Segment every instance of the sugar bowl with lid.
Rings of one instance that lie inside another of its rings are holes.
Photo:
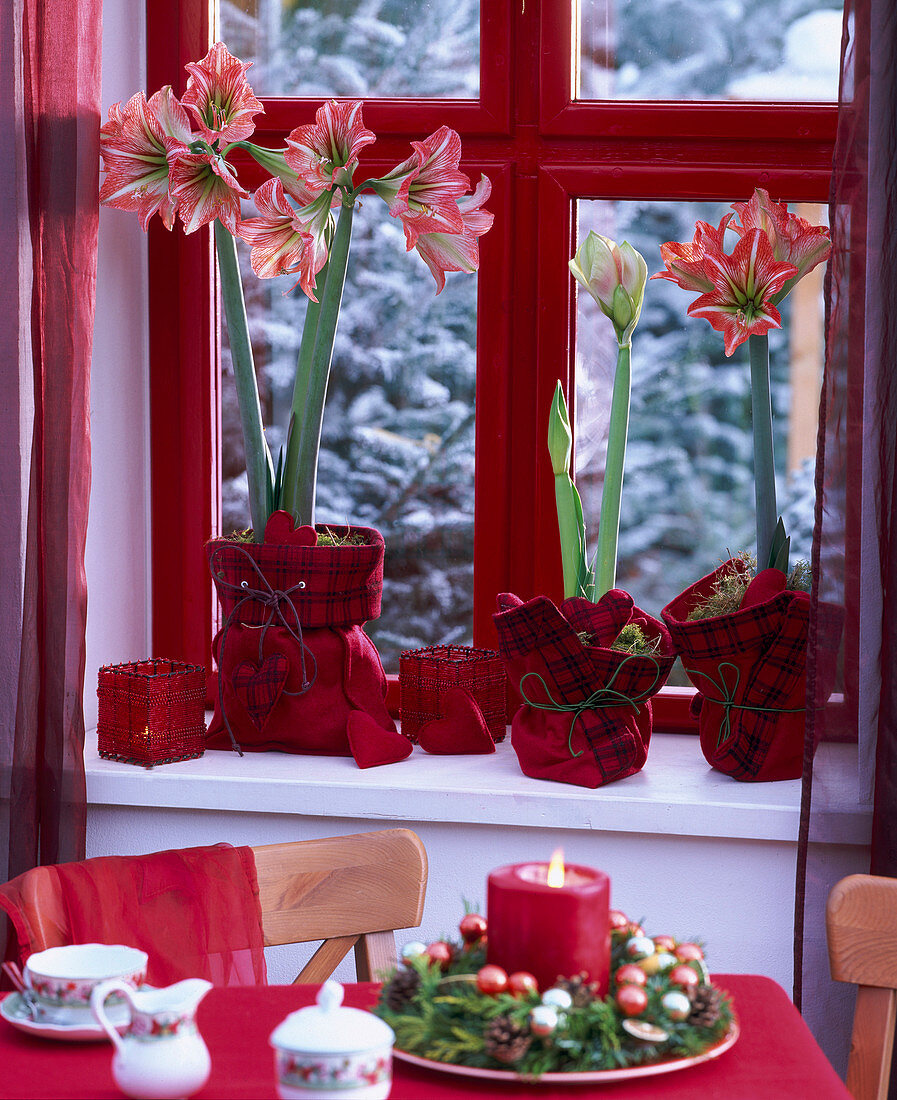
[[[384,1021],[368,1012],[342,1005],[344,990],[339,983],[329,979],[318,992],[316,1004],[291,1013],[271,1034],[270,1043],[274,1050],[278,1096],[285,1100],[337,1100],[342,1094],[360,1100],[386,1100],[391,1090],[393,1031]]]

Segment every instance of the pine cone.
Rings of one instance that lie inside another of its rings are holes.
[[[495,1018],[488,1025],[484,1033],[485,1052],[497,1061],[507,1064],[519,1062],[526,1054],[531,1044],[532,1040],[527,1028],[516,1024],[506,1014]]]
[[[394,974],[384,989],[384,1000],[388,1007],[396,1012],[403,1012],[416,993],[420,985],[420,975],[413,967],[400,967]]]
[[[692,1008],[687,1020],[688,1024],[694,1027],[705,1028],[711,1028],[719,1020],[722,997],[720,991],[710,985],[698,985],[692,995]]]
[[[563,989],[571,995],[574,1008],[584,1008],[593,1002],[598,990],[598,984],[586,982],[586,974],[583,970],[580,974],[570,978],[559,977],[554,983],[553,987]]]

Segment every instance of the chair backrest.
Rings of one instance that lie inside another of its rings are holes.
[[[354,946],[358,980],[372,980],[396,964],[395,930],[420,926],[427,880],[427,856],[420,838],[410,830],[399,829],[254,847],[265,945],[324,941],[294,981],[317,982],[325,980]]]
[[[826,920],[830,968],[833,979],[858,984],[857,998],[848,1066],[847,1087],[855,1100],[886,1100],[890,1077],[897,1009],[897,879],[857,874],[843,879],[834,886],[828,898]]]

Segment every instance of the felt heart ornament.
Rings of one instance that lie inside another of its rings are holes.
[[[277,510],[270,515],[265,527],[264,544],[306,546],[317,546],[317,533],[313,526],[305,525],[295,528],[293,518],[286,510]]]
[[[766,602],[785,590],[787,579],[785,573],[775,568],[769,568],[758,573],[751,581],[746,590],[741,602],[740,609],[747,609]]]
[[[231,675],[233,689],[238,699],[245,707],[253,724],[261,731],[281,696],[289,673],[289,661],[285,655],[275,652],[266,657],[260,665],[247,660],[236,665]]]
[[[487,754],[495,752],[495,744],[489,732],[481,709],[469,693],[462,687],[453,687],[448,690],[441,701],[442,716],[429,721],[420,728],[417,735],[420,746],[429,753],[449,755],[458,754]]]
[[[631,596],[623,590],[613,589],[607,592],[595,604],[583,597],[572,597],[564,601],[561,607],[561,611],[575,632],[588,634],[590,645],[601,647],[610,647],[624,626],[628,624],[632,615],[634,603]]]
[[[364,769],[397,762],[408,757],[413,750],[412,742],[406,737],[394,730],[389,730],[379,725],[365,711],[355,710],[349,713],[347,721],[347,736],[352,754],[359,768]]]

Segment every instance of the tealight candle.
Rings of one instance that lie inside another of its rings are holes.
[[[587,982],[597,982],[601,996],[608,990],[610,964],[609,877],[601,871],[578,865],[564,865],[559,852],[550,863],[528,863],[505,866],[492,871],[488,878],[488,961],[508,971],[528,971],[534,975],[543,991],[551,987],[559,977],[572,977],[585,972]]]

